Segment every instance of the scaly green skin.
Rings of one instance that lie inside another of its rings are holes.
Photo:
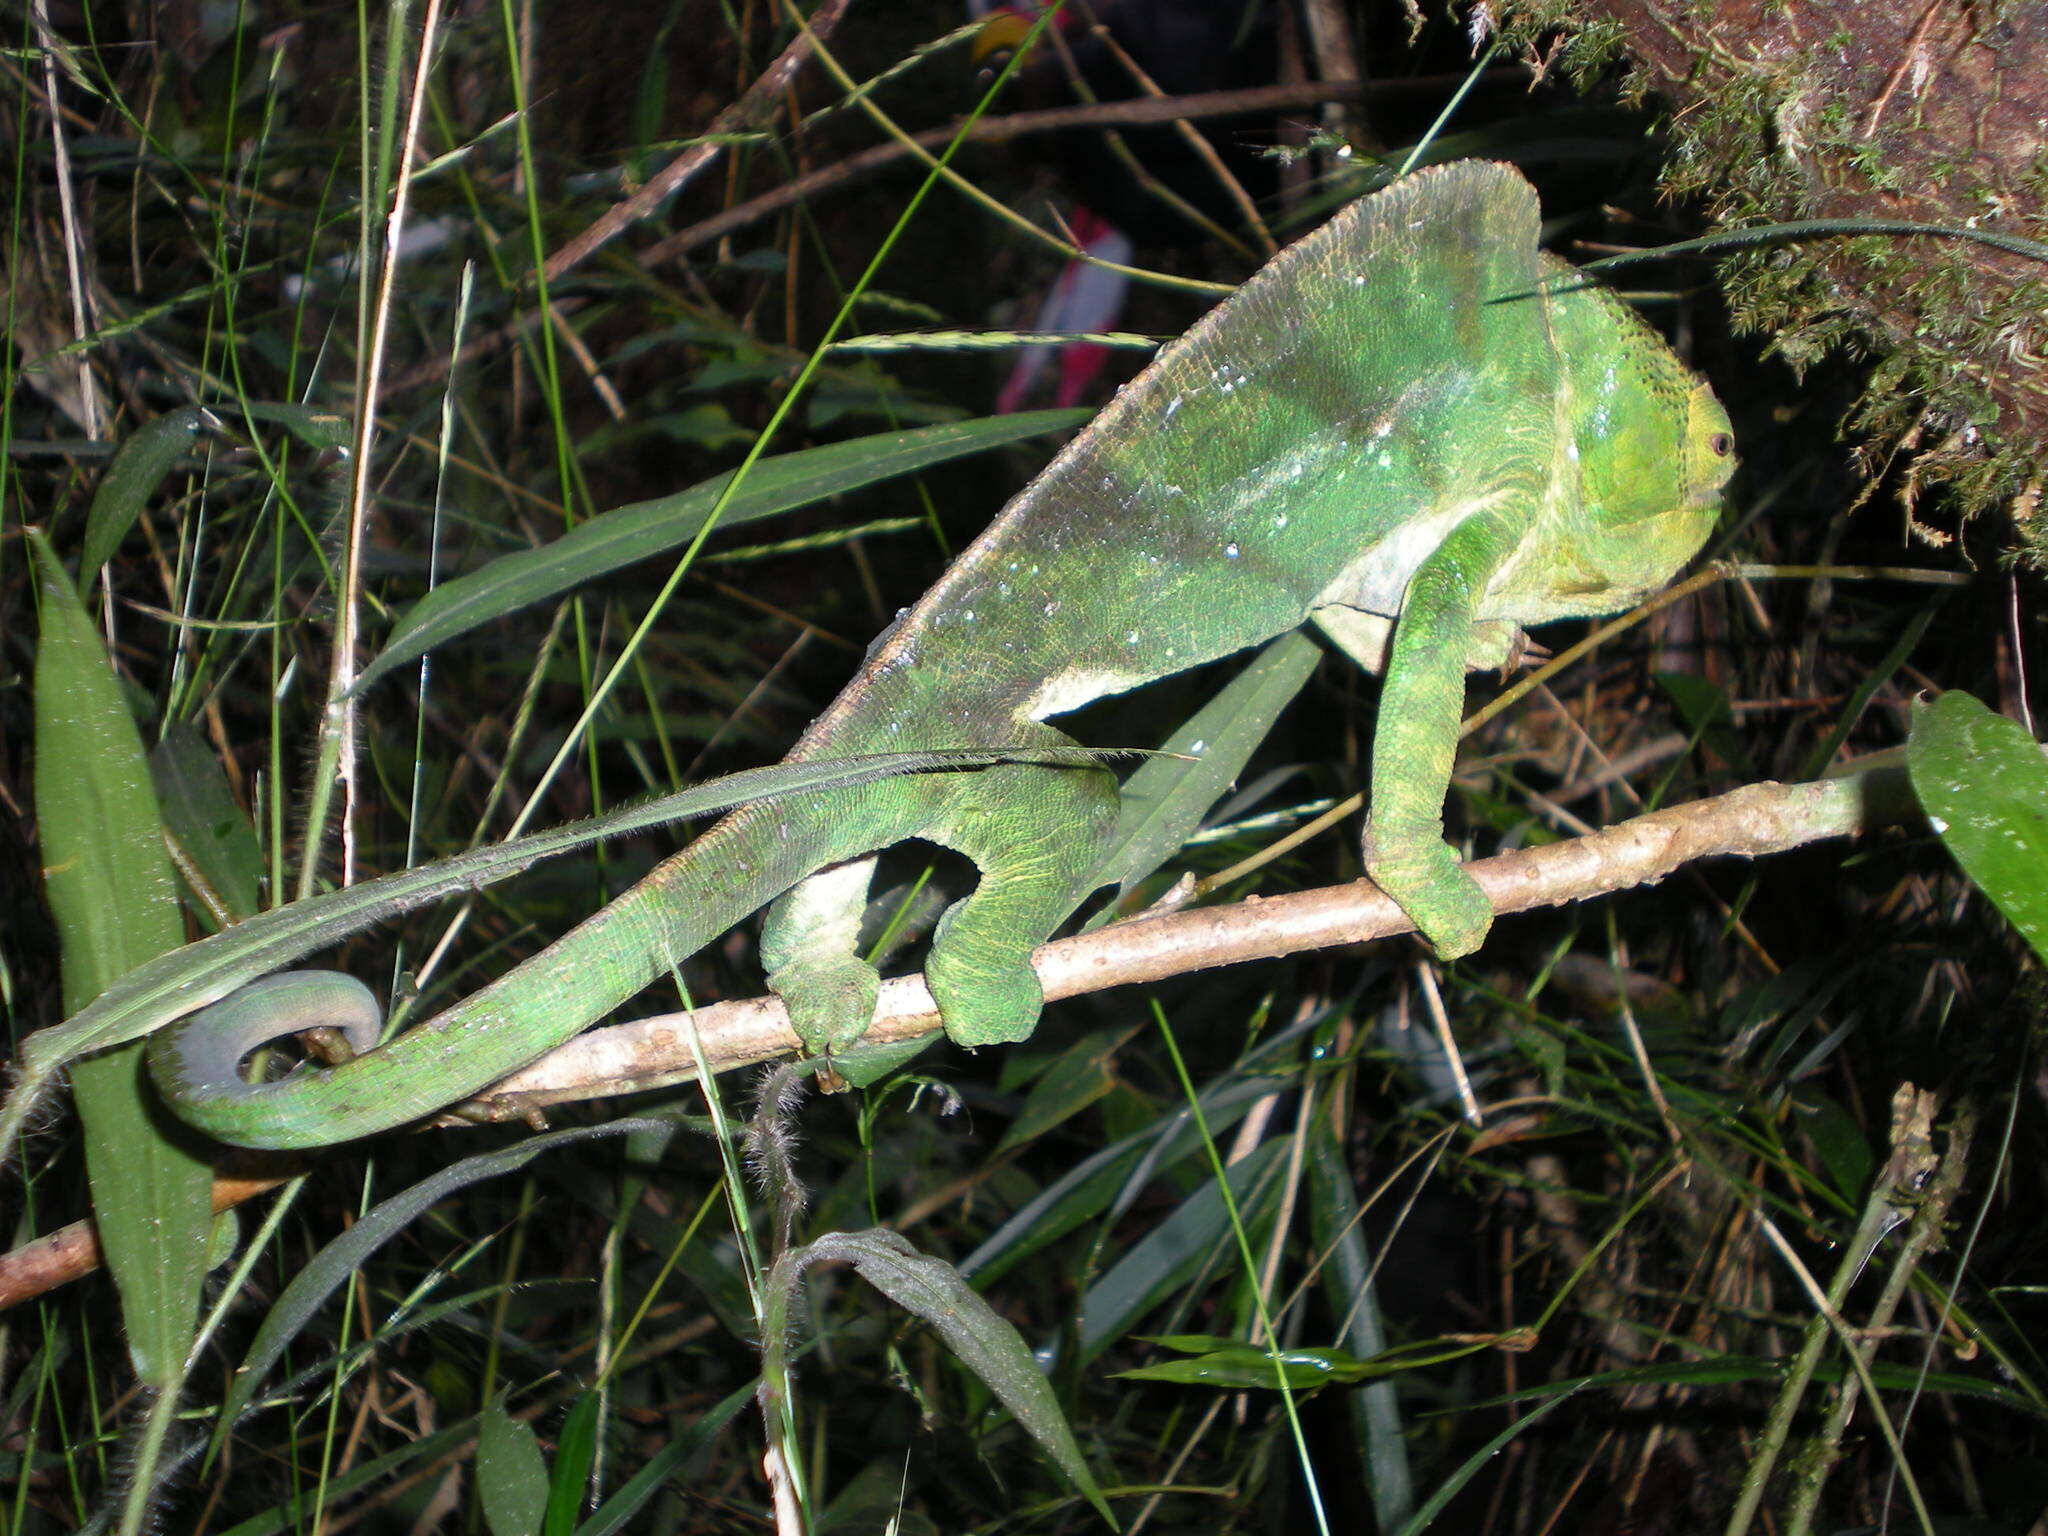
[[[1499,663],[1522,624],[1623,609],[1666,583],[1709,535],[1732,462],[1727,420],[1709,392],[1628,309],[1599,288],[1540,285],[1568,270],[1540,255],[1535,193],[1509,168],[1469,162],[1424,172],[1353,206],[1277,258],[1158,359],[1038,477],[873,648],[863,669],[793,750],[793,760],[965,745],[1067,745],[1046,718],[1248,647],[1311,620],[1385,681],[1373,756],[1367,866],[1444,957],[1471,952],[1485,937],[1492,911],[1441,837],[1466,667]],[[221,1139],[273,1148],[324,1144],[396,1126],[468,1096],[566,1040],[771,899],[762,950],[800,1036],[816,1052],[850,1047],[871,1022],[877,981],[853,947],[876,851],[913,837],[958,850],[980,867],[980,884],[939,923],[925,971],[951,1036],[971,1046],[1026,1038],[1043,1004],[1028,956],[1068,913],[1100,858],[1117,803],[1114,781],[1100,770],[1018,764],[897,779],[738,810],[563,939],[448,1011],[351,1063],[261,1086],[238,1081],[234,1064],[258,1044],[311,1022],[286,986],[255,1009],[224,1004],[154,1037],[151,1066],[176,1111]]]

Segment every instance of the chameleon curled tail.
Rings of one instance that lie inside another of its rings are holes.
[[[1054,768],[1038,762],[895,779],[739,809],[565,937],[469,997],[380,1046],[381,1012],[362,983],[333,972],[289,972],[253,983],[150,1038],[149,1068],[172,1108],[210,1135],[236,1144],[279,1149],[314,1147],[406,1124],[467,1098],[556,1047],[675,968],[714,938],[822,868],[866,869],[863,855],[910,837],[958,843],[952,820],[962,806],[1014,788],[1020,775],[1068,781],[1072,798],[1114,807],[1106,775],[1094,767]],[[1023,892],[1003,877],[1003,855],[991,855],[980,886],[941,923],[926,970],[956,1037],[979,1043],[1023,1037],[1035,1021],[1042,1001],[1029,961],[1033,931],[1050,930],[1076,898],[1066,893],[1053,910],[1046,887]],[[820,1050],[855,1041],[873,1017],[876,974],[851,948],[817,942],[804,905],[793,901],[771,915],[770,934],[791,957],[772,977],[801,1035]],[[338,1028],[358,1055],[350,1061],[268,1082],[244,1082],[236,1068],[263,1043],[318,1026]],[[1107,825],[1099,811],[1080,823]],[[846,899],[864,904],[865,886]]]

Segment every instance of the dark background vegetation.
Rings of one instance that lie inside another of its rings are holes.
[[[1510,920],[1440,990],[1487,1120],[1468,1125],[1436,1075],[1422,951],[1406,940],[1061,1004],[1025,1048],[921,1058],[934,1087],[811,1099],[796,1115],[813,1231],[885,1224],[957,1262],[1074,1167],[1184,1108],[1166,1024],[1200,1092],[1241,1101],[1216,1127],[1224,1153],[1271,1159],[1244,1201],[1257,1271],[1200,1212],[1213,1177],[1197,1149],[1134,1168],[1050,1242],[1011,1251],[976,1282],[1035,1346],[1121,1518],[1198,1531],[1390,1528],[1442,1489],[1442,1530],[1619,1532],[1723,1529],[1813,1305],[1762,1221],[1815,1273],[1833,1270],[1883,1159],[1902,1082],[1937,1093],[1935,1144],[1957,1176],[1944,1247],[1922,1256],[1881,1351],[1885,1408],[1939,1529],[2024,1533],[2047,1517],[2038,965],[1927,837],[1892,833],[1751,865],[1719,863],[1604,903]],[[338,464],[240,407],[253,400],[357,412],[364,161],[392,155],[388,32],[422,20],[292,5],[224,11],[191,5],[55,7],[0,64],[12,217],[0,583],[0,961],[17,1033],[62,1017],[29,779],[35,608],[21,528],[47,527],[68,556],[111,446],[175,405],[221,414],[112,562],[104,617],[148,743],[174,738],[214,763],[270,877],[298,867],[302,789],[330,647]],[[533,270],[708,131],[792,35],[763,4],[575,5],[447,11],[420,153],[412,219],[446,241],[398,268],[367,558],[367,650],[427,585],[592,516],[729,470],[762,430],[870,254],[902,228],[852,333],[1004,330],[1025,321],[1059,257],[944,186],[904,218],[926,171],[908,155],[695,239],[707,222],[870,149],[882,133],[814,63],[764,103],[671,202],[547,285],[559,328],[543,351]],[[2024,719],[2039,586],[2021,568],[2040,480],[2040,277],[2016,261],[1927,242],[1868,241],[1709,261],[1634,266],[1620,282],[1729,403],[1744,464],[1711,556],[1963,573],[1964,586],[1815,579],[1722,584],[1604,648],[1470,741],[1452,831],[1484,853],[1896,746],[1922,689],[1962,689]],[[396,1453],[389,1475],[335,1500],[350,1529],[479,1529],[467,1439],[409,1460],[405,1449],[504,1392],[547,1441],[614,1341],[603,1435],[614,1488],[759,1368],[714,1142],[699,1136],[628,1172],[611,1142],[562,1152],[436,1208],[313,1324],[294,1368],[375,1330],[409,1296],[484,1292],[336,1381],[243,1423],[230,1467],[170,1481],[166,1529],[237,1529],[376,1456]],[[2042,155],[2003,114],[2042,82],[2039,9],[1868,7],[1727,16],[1704,42],[1664,15],[1605,5],[1588,34],[1530,6],[1427,155],[1512,159],[1539,185],[1557,250],[1580,261],[1770,217],[1883,214],[2040,232]],[[972,459],[714,540],[534,819],[541,826],[778,755],[856,666],[864,644],[1044,461],[1041,445]],[[374,874],[500,836],[674,566],[667,558],[461,639],[367,697],[358,858]],[[1081,1528],[1094,1519],[937,1343],[840,1270],[809,1289],[796,1411],[823,1530]],[[12,1314],[1,1448],[18,1478],[0,1529],[72,1529],[119,1484],[128,1382],[98,1275]],[[1337,5],[1363,84],[1244,131],[1290,160],[1266,209],[1283,241],[1322,200],[1384,180],[1446,107],[1488,13]],[[1257,790],[1178,869],[1220,871],[1357,784],[1375,689],[1330,658],[1243,780]],[[834,356],[769,452],[988,412],[1013,352],[959,348]],[[364,1188],[395,1190],[506,1129],[394,1138],[321,1160],[194,1380],[204,1408],[281,1282],[342,1227]],[[1273,1391],[1114,1377],[1173,1357],[1152,1335],[1251,1336],[1256,1283],[1297,1347],[1419,1346],[1390,1375],[1300,1395],[1297,1432]],[[446,1003],[563,932],[671,850],[663,836],[542,869],[486,901],[427,999]],[[854,4],[829,46],[909,132],[951,124],[980,94],[965,39],[906,63],[964,19],[948,4]],[[1841,1458],[1808,1527],[1917,1527],[1869,1410],[1831,1429],[1839,1350],[1791,1425],[1797,1466]],[[759,1421],[743,1413],[631,1526],[691,1532],[763,1529]],[[968,144],[954,168],[1043,228],[1071,185],[1042,135]],[[1104,745],[1157,742],[1230,673],[1223,667],[1092,711],[1081,734]],[[1231,898],[1356,878],[1355,836],[1328,833],[1222,893]],[[39,1229],[84,1213],[83,1182],[60,1123],[33,1150]],[[1218,240],[1142,246],[1143,266],[1233,283],[1259,258]],[[750,931],[685,969],[697,1001],[760,990]],[[1141,284],[1122,328],[1176,334],[1208,300]],[[1084,1360],[1074,1330],[1111,1279],[1147,1298]],[[329,958],[384,987],[401,936],[387,928]],[[1900,28],[1899,46],[1832,57],[1830,28]],[[1564,1384],[1594,1378],[1488,1459],[1474,1454]],[[1042,70],[992,113],[1072,103]],[[1855,1327],[1897,1255],[1882,1248],[1843,1310]],[[1790,99],[1861,156],[1785,132]],[[1331,79],[1333,56],[1297,39],[1297,77]],[[424,917],[402,934],[409,968],[439,933]],[[530,163],[507,115],[529,102]],[[1630,1057],[1640,1033],[1664,1103]]]

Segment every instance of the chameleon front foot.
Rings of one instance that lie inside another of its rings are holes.
[[[1367,853],[1367,870],[1374,883],[1395,900],[1441,960],[1454,959],[1477,951],[1487,938],[1494,916],[1492,904],[1471,876],[1465,872],[1448,846],[1436,843],[1428,855],[1407,859],[1392,859]]]
[[[949,1037],[968,1047],[1023,1041],[1035,1031],[1043,1006],[1043,991],[1029,962],[1029,949],[998,954],[977,954],[964,951],[960,946],[941,947],[936,940],[926,968],[926,979],[937,1003]]]

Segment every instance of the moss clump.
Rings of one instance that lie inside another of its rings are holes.
[[[1705,204],[1718,224],[1731,228],[1803,219],[1882,219],[1991,228],[2036,239],[2048,238],[2048,160],[2037,125],[2048,118],[2048,10],[2038,7],[1929,7],[1919,0],[1779,0],[1651,8],[1623,0],[1535,1],[1504,7],[1508,34],[1545,63],[1585,79],[1627,59],[1626,92],[1658,95],[1670,106],[1667,190]],[[2022,551],[2048,566],[2048,539],[2034,510],[2048,464],[2048,266],[1967,241],[1870,236],[1730,255],[1719,269],[1736,325],[1770,335],[1772,349],[1798,368],[1846,347],[1874,359],[1868,384],[1843,425],[1864,439],[1861,457],[1872,473],[1893,472],[1909,504],[1940,486],[1960,516],[1999,506],[2013,514]]]

